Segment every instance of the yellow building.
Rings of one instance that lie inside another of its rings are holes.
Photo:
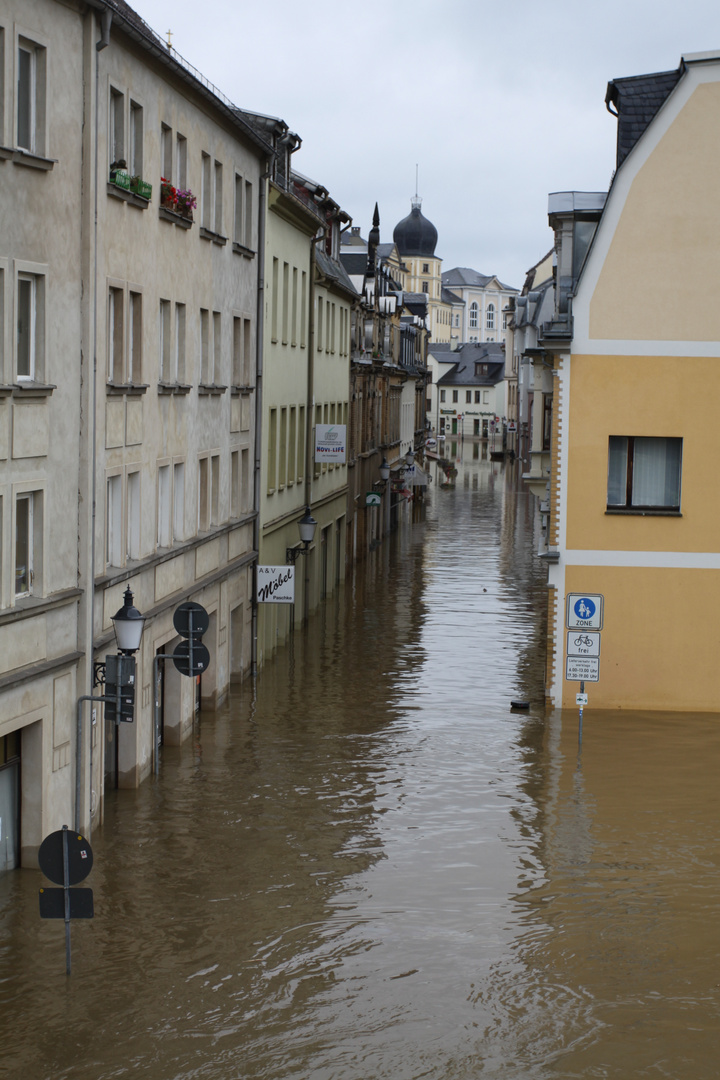
[[[449,342],[451,338],[453,300],[457,301],[456,297],[450,298],[443,288],[442,271],[442,259],[434,254],[439,236],[435,227],[422,213],[420,196],[415,195],[411,201],[411,213],[396,225],[393,234],[394,243],[402,261],[404,273],[402,278],[404,290],[411,293],[424,293],[428,299],[428,328],[432,341]]]
[[[549,538],[550,609],[547,696],[554,705],[574,706],[582,670],[590,707],[712,711],[720,709],[720,682],[717,675],[720,629],[715,600],[720,596],[720,496],[717,474],[720,446],[716,404],[720,397],[720,309],[716,300],[720,265],[720,215],[717,211],[717,187],[720,168],[720,52],[685,56],[677,71],[612,81],[605,100],[618,116],[618,168],[597,225],[577,205],[556,216],[557,283],[555,320],[543,329],[543,345],[553,356],[555,384]]]

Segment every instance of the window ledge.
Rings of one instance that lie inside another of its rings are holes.
[[[683,516],[681,511],[673,509],[653,508],[607,508],[605,512],[606,516],[649,516],[672,517],[679,518]]]
[[[26,398],[34,398],[32,399],[46,398],[52,395],[53,391],[57,388],[55,384],[44,384],[31,381],[14,384],[12,388],[12,396],[17,399]]]
[[[227,386],[213,383],[211,384],[201,383],[199,386],[198,391],[201,396],[219,396],[225,393]]]
[[[191,385],[177,382],[172,383],[162,381],[158,383],[158,395],[187,395],[191,389]]]
[[[243,245],[237,242],[233,242],[232,249],[234,253],[242,255],[250,259],[254,258],[256,254],[254,250]]]
[[[175,211],[170,210],[165,207],[159,207],[159,219],[173,223],[183,229],[187,230],[191,228],[193,224],[193,218],[185,216]]]
[[[8,397],[12,395],[14,389],[12,385],[0,385],[0,398]]]
[[[118,199],[138,208],[144,210],[148,208],[150,200],[128,190],[119,187],[112,183],[108,182],[106,186],[108,195]]]
[[[17,148],[10,151],[7,156],[11,156],[13,163],[45,171],[52,170],[58,159],[52,159],[41,156],[22,149]]]
[[[106,391],[109,396],[140,396],[145,394],[148,388],[148,384],[137,384],[133,383],[121,384],[116,384],[109,381],[106,385]]]
[[[248,385],[232,384],[231,391],[232,396],[248,396],[252,394],[254,390],[254,386]]]
[[[220,246],[224,246],[227,242],[227,237],[208,229],[201,225],[199,232],[201,238],[211,241]]]

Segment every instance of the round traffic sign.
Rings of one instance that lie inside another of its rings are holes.
[[[41,871],[56,885],[65,885],[64,875],[63,836],[67,835],[68,863],[68,885],[75,885],[84,880],[91,871],[93,863],[93,854],[89,843],[86,838],[66,828],[51,833],[43,840],[38,851],[38,860]]]
[[[194,602],[185,602],[176,609],[173,616],[174,628],[181,637],[201,637],[207,630],[209,626],[209,615],[202,605]]]
[[[584,620],[589,620],[594,617],[596,610],[596,606],[594,601],[588,597],[582,597],[574,603],[574,612],[577,618]]]
[[[196,676],[206,670],[210,661],[210,655],[206,646],[200,641],[192,641],[192,667],[190,660],[190,640],[183,640],[178,644],[173,653],[173,662],[180,673],[187,676]]]

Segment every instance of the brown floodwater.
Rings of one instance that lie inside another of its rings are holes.
[[[164,749],[161,775],[136,790],[110,793],[104,826],[93,834],[95,919],[72,924],[73,975],[66,978],[62,923],[38,919],[39,872],[13,871],[0,878],[0,1074],[30,1080],[106,1080],[127,1076],[167,1080],[445,1080],[601,1077],[709,1080],[720,1074],[720,717],[598,712],[587,708],[580,750],[576,712],[544,713],[542,687],[544,580],[530,495],[517,491],[512,467],[486,461],[467,444],[454,489],[431,484],[423,518],[397,533],[283,651],[217,713],[203,713],[185,746]],[[510,711],[517,697],[530,701],[528,712]]]

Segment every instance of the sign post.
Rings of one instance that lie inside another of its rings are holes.
[[[56,918],[65,920],[66,960],[66,974],[71,975],[70,920],[74,918],[92,918],[94,913],[92,889],[86,888],[80,889],[70,888],[86,878],[92,869],[93,857],[90,845],[86,839],[64,825],[62,829],[49,834],[42,842],[38,851],[38,862],[41,870],[52,882],[63,887],[54,889],[41,888],[39,894],[40,918]]]
[[[588,703],[588,696],[585,690],[585,682],[599,682],[601,633],[604,622],[604,597],[600,594],[568,593],[566,600],[566,657],[565,680],[580,682],[580,692],[576,694],[576,704],[579,708],[579,718],[578,741],[582,744],[583,710]]]

